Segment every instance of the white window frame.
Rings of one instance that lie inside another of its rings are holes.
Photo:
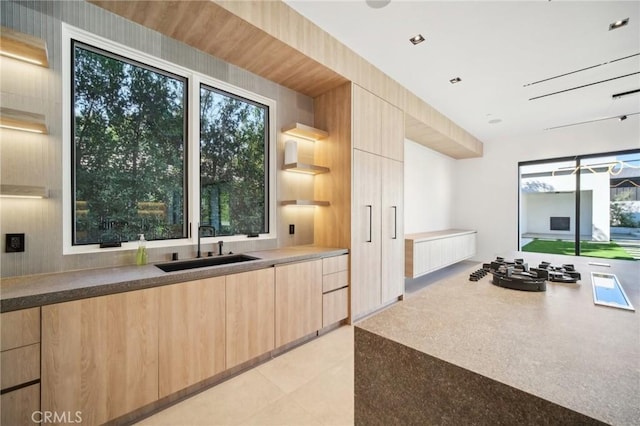
[[[81,245],[73,245],[72,238],[72,203],[73,197],[71,183],[72,172],[71,155],[73,145],[71,128],[72,124],[71,67],[71,39],[81,42],[180,76],[188,79],[188,116],[187,121],[188,133],[186,142],[187,152],[187,202],[188,214],[185,218],[188,234],[187,238],[147,241],[147,248],[177,247],[197,244],[198,225],[200,218],[200,160],[199,145],[200,123],[200,86],[203,84],[220,89],[265,105],[269,107],[268,176],[268,220],[269,232],[260,235],[251,241],[277,238],[276,230],[276,146],[277,142],[276,119],[277,104],[274,100],[232,85],[228,83],[161,59],[63,23],[62,28],[62,146],[62,168],[63,178],[62,185],[63,255],[70,255],[86,253],[105,253],[137,249],[137,241],[123,242],[121,247],[113,248],[100,248],[99,244]],[[222,240],[226,242],[247,241],[247,235],[235,235],[233,236],[203,237],[200,242],[207,243]]]

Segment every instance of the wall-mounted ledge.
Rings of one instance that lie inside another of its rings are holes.
[[[44,115],[17,110],[8,108],[0,107],[0,128],[16,130],[42,134],[47,134],[48,132]]]
[[[0,197],[21,198],[48,198],[48,190],[44,187],[37,186],[15,185],[8,185],[2,184],[0,187]]]
[[[311,140],[315,141],[318,140],[323,139],[329,136],[328,132],[306,125],[299,123],[293,123],[281,128],[282,132],[289,135]]]
[[[283,166],[283,170],[314,175],[318,174],[327,173],[331,170],[327,167],[310,164],[296,162],[296,163],[286,164]]]
[[[297,206],[329,206],[330,202],[326,201],[310,200],[283,200],[285,201],[281,201],[281,205],[286,206],[286,205]]]
[[[44,40],[4,27],[0,27],[0,55],[48,68],[48,56],[46,43]]]

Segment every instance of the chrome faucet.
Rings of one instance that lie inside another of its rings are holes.
[[[198,226],[197,245],[197,258],[201,258],[201,230],[206,229],[212,232],[213,235],[209,235],[215,237],[216,235],[216,231],[214,227],[212,226],[204,225],[200,225]]]

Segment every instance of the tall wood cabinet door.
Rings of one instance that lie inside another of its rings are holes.
[[[227,369],[231,368],[274,349],[275,319],[274,307],[275,301],[274,268],[260,270],[230,275],[226,276],[226,365]]]
[[[381,279],[380,274],[381,252],[381,189],[380,185],[381,165],[381,157],[354,149],[353,168],[352,239],[351,253],[352,271],[351,285],[352,289],[352,317],[356,318],[378,307],[381,302]]]
[[[403,206],[404,166],[402,162],[383,158],[382,163],[382,236],[382,251],[381,274],[382,303],[392,301],[404,293],[404,232],[403,223],[404,213]]]
[[[390,103],[381,100],[381,106],[382,110],[381,119],[381,155],[385,157],[400,161],[404,161],[404,112]]]
[[[362,88],[354,84],[352,96],[352,121],[353,125],[352,144],[353,148],[377,154],[381,154],[381,144],[382,146],[381,131],[382,105],[383,101],[376,96]]]
[[[322,268],[322,260],[317,260],[275,267],[275,346],[278,347],[310,334],[322,328],[322,287],[323,283]]]
[[[160,287],[159,292],[160,303],[159,336],[159,397],[163,397],[197,383],[225,370],[225,277],[223,276]]]
[[[42,307],[42,380],[41,384],[42,410],[60,413],[81,411],[83,424],[101,424],[141,407],[158,399],[158,288],[154,288],[51,305]]]

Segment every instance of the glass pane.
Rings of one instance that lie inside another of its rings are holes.
[[[268,107],[210,87],[202,86],[200,93],[200,185],[201,210],[200,215],[201,224],[211,226],[215,229],[217,235],[268,233],[267,224],[268,189],[266,184],[268,171],[266,164],[268,146],[267,137]]]
[[[584,256],[632,260],[640,258],[640,152],[615,156],[606,156],[584,159],[580,161],[581,211],[581,223],[585,223],[585,227],[581,228],[580,245],[580,253]]]
[[[178,238],[186,237],[185,216],[185,102],[186,80],[85,45],[74,43],[73,94],[74,115],[72,128],[74,145],[73,156],[74,201],[73,206],[73,244],[78,245],[120,240],[124,241],[137,239],[137,234],[144,233],[147,240]]]
[[[520,166],[520,250],[532,252],[575,255],[576,210],[575,206],[576,196],[575,182],[576,165],[575,161],[561,161]]]

